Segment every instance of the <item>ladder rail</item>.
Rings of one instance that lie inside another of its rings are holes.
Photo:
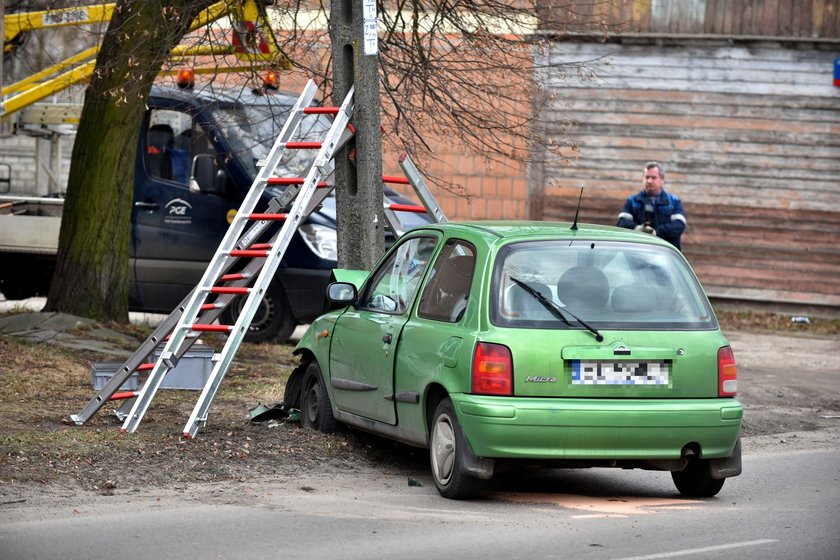
[[[231,363],[257,308],[259,301],[272,278],[293,235],[302,221],[308,216],[307,208],[325,171],[332,168],[331,163],[342,139],[345,138],[344,131],[352,115],[353,107],[353,88],[351,88],[341,106],[313,163],[277,236],[277,240],[273,243],[262,269],[234,326],[218,361],[215,365],[193,410],[183,430],[184,437],[193,439],[201,426],[206,423],[208,410]]]
[[[437,223],[444,223],[448,221],[443,211],[428,188],[427,184],[414,163],[408,155],[404,153],[399,157],[399,163],[406,177],[420,200],[421,204],[427,209],[427,213],[434,218]]]

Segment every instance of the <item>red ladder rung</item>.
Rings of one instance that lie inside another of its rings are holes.
[[[191,328],[196,331],[211,332],[230,332],[233,330],[233,326],[226,325],[204,324],[193,324]]]
[[[230,250],[230,256],[237,257],[268,257],[268,251],[251,250]]]
[[[340,107],[307,107],[303,109],[304,114],[336,114],[340,111]]]
[[[139,365],[136,369],[136,371],[148,371],[153,369],[155,365],[155,363],[151,362],[147,363],[144,363]]]
[[[322,145],[322,142],[286,142],[286,149],[321,149]]]
[[[133,398],[137,396],[140,392],[128,391],[126,392],[118,392],[113,394],[108,400],[123,400]]]
[[[217,294],[233,294],[242,295],[250,293],[250,288],[244,287],[223,287],[217,286],[210,289],[210,293]]]
[[[422,213],[426,212],[426,208],[422,206],[418,205],[413,205],[394,203],[386,205],[386,209],[387,208],[394,211],[405,212],[418,213]]]
[[[233,273],[229,274],[226,274],[221,277],[219,281],[224,282],[247,279],[245,278],[249,277],[244,274],[240,273]]]
[[[286,213],[277,214],[261,213],[251,213],[248,217],[249,220],[253,220],[255,221],[259,220],[274,221],[284,221],[287,217]]]
[[[216,309],[220,306],[219,305],[214,303],[207,303],[209,304],[204,304],[200,306],[200,311],[208,311]]]
[[[251,250],[266,250],[271,248],[271,244],[269,243],[256,243],[249,246],[250,251]]]
[[[406,185],[410,184],[408,179],[403,177],[393,176],[383,176],[382,181],[386,183],[401,184]]]

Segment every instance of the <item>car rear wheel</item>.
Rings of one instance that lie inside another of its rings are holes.
[[[675,485],[680,494],[689,497],[711,497],[716,495],[721,489],[724,483],[725,479],[712,479],[709,460],[697,459],[691,459],[684,471],[673,471],[671,474]]]
[[[430,456],[433,480],[440,494],[444,497],[452,499],[464,499],[474,497],[479,493],[481,486],[481,480],[468,475],[464,468],[464,454],[468,449],[468,444],[459,423],[450,399],[446,398],[440,402],[433,416],[430,444]]]
[[[303,426],[325,433],[333,433],[336,428],[336,423],[331,406],[331,402],[323,380],[320,368],[314,360],[307,368],[304,377],[301,396],[301,421]]]
[[[283,287],[277,281],[271,282],[252,319],[244,338],[246,342],[258,343],[265,342],[286,342],[294,331],[297,323],[291,313]],[[246,301],[243,296],[234,300],[223,313],[224,321],[231,325],[235,323]]]

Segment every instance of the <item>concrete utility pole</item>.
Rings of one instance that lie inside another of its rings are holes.
[[[382,184],[382,162],[378,65],[378,46],[376,37],[376,0],[331,0],[331,13],[329,25],[332,47],[335,89],[333,102],[339,105],[351,87],[355,86],[355,107],[352,122],[356,129],[356,136],[336,157],[338,266],[342,268],[371,269],[384,252],[383,233],[384,222]],[[347,156],[355,149],[355,164]]]

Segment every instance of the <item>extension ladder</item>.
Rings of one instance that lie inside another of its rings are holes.
[[[333,173],[335,153],[353,136],[354,130],[349,122],[354,107],[352,88],[340,107],[309,107],[317,90],[311,79],[294,106],[286,123],[265,160],[259,163],[260,170],[230,227],[199,283],[123,364],[80,413],[69,416],[76,425],[83,425],[109,401],[126,400],[117,414],[124,422],[121,431],[131,433],[136,430],[167,373],[174,368],[198,338],[200,332],[228,333],[228,339],[222,351],[212,357],[214,365],[200,396],[183,430],[184,437],[193,438],[206,422],[209,408],[254,316],[264,293],[272,279],[297,227],[317,208],[333,188],[324,179]],[[427,189],[423,179],[409,158],[404,154],[399,160],[407,178],[383,176],[383,183],[411,184],[424,206],[386,203],[384,207],[386,221],[396,238],[405,233],[395,212],[426,212],[437,221],[445,221],[443,213]],[[305,178],[282,178],[273,176],[286,149],[319,150]],[[332,114],[335,118],[323,142],[292,142],[293,138],[304,116],[310,114]],[[226,307],[237,297],[247,297],[235,325],[214,324]],[[282,194],[270,200],[266,211],[254,213],[267,185],[286,185]],[[118,391],[135,371],[150,372],[139,391]],[[255,243],[270,225],[278,220],[284,223],[267,244]],[[246,266],[236,273],[227,274],[239,258],[251,258]],[[166,346],[154,362],[146,361],[164,340]],[[292,208],[286,215],[279,212],[294,200]],[[206,301],[215,295],[215,301]]]
[[[354,107],[352,87],[340,107],[309,107],[318,89],[311,79],[293,107],[289,117],[265,160],[260,162],[260,169],[250,189],[198,285],[131,356],[80,413],[71,416],[71,420],[81,426],[110,400],[131,399],[131,406],[120,431],[132,433],[136,430],[165,376],[178,362],[203,332],[228,333],[228,338],[221,352],[213,356],[213,368],[183,432],[185,437],[192,438],[206,421],[208,409],[242,341],[296,229],[330,192],[331,188],[323,179],[332,174],[334,154],[353,136],[353,128],[349,123]],[[282,178],[273,176],[286,150],[318,150],[304,178]],[[313,115],[333,115],[333,123],[322,142],[293,142],[304,116]],[[234,325],[213,324],[225,308],[237,297],[247,297]],[[254,212],[268,185],[283,185],[287,187],[282,195],[271,200],[264,212]],[[118,392],[119,387],[135,372],[150,372],[138,392]],[[283,223],[268,243],[254,243],[270,226],[278,221]],[[243,269],[233,274],[227,273],[241,257],[251,259]],[[146,361],[163,340],[165,345],[156,362]],[[279,213],[293,200],[289,213]]]

